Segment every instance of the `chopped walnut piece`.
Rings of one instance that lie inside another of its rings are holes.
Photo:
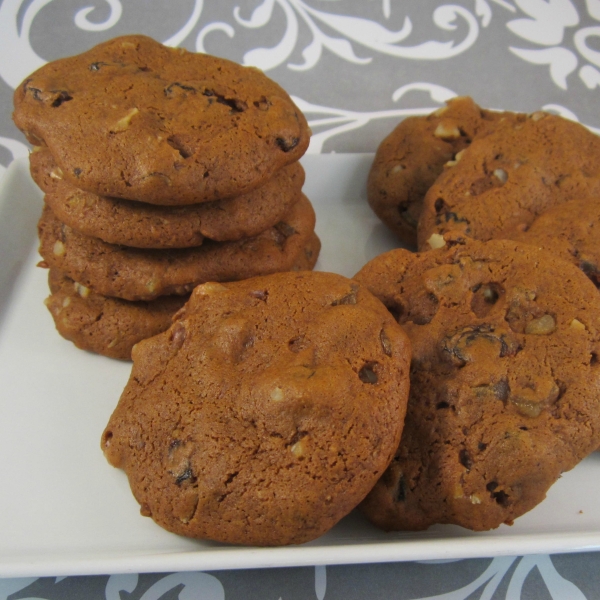
[[[442,235],[435,233],[430,236],[430,237],[427,241],[427,242],[432,249],[435,249],[444,247],[446,242],[445,241]]]
[[[66,249],[64,244],[62,241],[58,240],[54,243],[53,250],[53,254],[56,256],[62,256],[66,253]]]
[[[434,132],[434,136],[444,140],[450,140],[457,139],[461,136],[460,131],[456,124],[452,121],[446,120],[442,120],[438,125]]]
[[[547,335],[555,331],[556,327],[556,323],[554,317],[547,314],[539,318],[534,319],[528,323],[525,329],[525,334],[542,335]]]

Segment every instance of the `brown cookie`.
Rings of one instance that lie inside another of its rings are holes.
[[[579,124],[554,115],[539,112],[515,122],[507,121],[498,124],[491,134],[476,139],[452,166],[447,166],[426,194],[418,230],[418,245],[420,250],[427,250],[442,243],[441,236],[448,231],[456,231],[480,240],[507,238],[526,230],[540,214],[552,207],[570,200],[600,197],[600,138]]]
[[[445,163],[453,161],[458,153],[466,148],[475,137],[489,133],[501,120],[513,121],[517,116],[513,113],[483,110],[468,97],[457,97],[447,102],[446,106],[425,117],[411,117],[402,121],[380,144],[369,174],[367,189],[369,203],[377,215],[406,243],[412,246],[416,245],[417,225],[426,192],[441,172]]]
[[[45,303],[54,320],[56,328],[62,337],[72,342],[79,348],[113,358],[131,360],[131,348],[142,340],[162,332],[170,327],[173,315],[186,303],[187,296],[163,296],[149,302],[131,302],[121,299],[102,296],[75,282],[57,270],[51,269],[49,273],[49,282],[51,293]]]
[[[318,246],[314,232],[315,218],[314,210],[306,197],[302,195],[300,199],[281,222],[257,236],[233,242],[214,242],[206,240],[201,247],[169,250],[138,249],[108,244],[98,239],[82,235],[60,222],[46,205],[39,225],[40,253],[49,266],[60,270],[74,280],[102,295],[114,296],[128,300],[152,300],[158,296],[175,294],[182,295],[191,291],[196,285],[209,281],[231,281],[291,269],[309,253],[310,257],[303,263],[313,268],[318,256]]]
[[[400,436],[407,401],[410,347],[405,334],[385,309],[371,294],[350,280],[328,272],[280,273],[225,285],[210,283],[197,287],[170,330],[135,346],[133,372],[102,437],[102,448],[110,464],[125,470],[143,515],[151,516],[159,525],[178,534],[239,544],[278,545],[306,542],[323,534],[362,500],[389,463]]]
[[[600,287],[600,196],[581,200],[571,200],[553,207],[538,216],[526,230],[514,232],[511,236],[513,240],[527,243],[546,250],[564,259],[574,263],[592,280],[596,287]]]
[[[305,118],[283,89],[257,69],[238,65],[224,59],[164,46],[145,36],[124,36],[103,43],[82,54],[46,64],[26,79],[14,92],[14,121],[33,145],[48,147],[67,181],[77,187],[96,194],[169,205],[193,204],[241,195],[263,184],[285,165],[297,161],[309,145],[309,131]]]
[[[167,207],[100,196],[76,188],[61,178],[60,172],[47,149],[30,154],[31,171],[34,179],[46,192],[45,201],[59,220],[81,233],[101,239],[106,242],[141,248],[187,248],[201,245],[204,237],[219,241],[230,241],[255,236],[280,221],[299,198],[304,180],[304,171],[299,162],[284,167],[262,186],[240,197],[180,207]]]
[[[371,521],[386,529],[422,530],[435,523],[454,523],[473,530],[486,530],[514,520],[540,502],[556,479],[600,445],[600,295],[584,274],[573,265],[532,246],[504,240],[482,242],[457,238],[449,240],[450,247],[417,254],[400,249],[381,255],[366,265],[355,277],[388,307],[408,333],[413,349],[410,398],[403,437],[391,465],[361,506]]]

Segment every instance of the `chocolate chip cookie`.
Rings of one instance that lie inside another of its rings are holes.
[[[600,197],[600,138],[579,124],[548,113],[540,112],[516,120],[500,122],[490,134],[475,139],[451,166],[447,166],[426,194],[418,229],[418,246],[422,251],[442,243],[441,236],[448,231],[456,231],[480,240],[511,238],[529,227],[544,211],[570,200]]]
[[[131,302],[117,298],[102,296],[96,293],[67,277],[59,271],[51,269],[49,273],[50,296],[46,299],[45,303],[54,320],[56,328],[62,337],[74,343],[78,348],[90,351],[112,358],[131,360],[131,348],[141,340],[151,337],[168,329],[176,312],[185,304],[188,296],[162,296],[150,302]]]
[[[224,59],[164,46],[146,36],[124,36],[100,44],[82,54],[48,63],[28,77],[14,92],[14,121],[33,145],[48,147],[67,181],[76,187],[96,194],[158,204],[183,205],[239,196],[263,184],[284,166],[298,160],[307,148],[310,134],[305,118],[284,90],[256,68],[241,66]]]
[[[119,297],[128,300],[151,300],[163,295],[183,295],[190,292],[197,284],[209,281],[231,281],[293,268],[300,261],[310,269],[316,263],[320,246],[314,233],[315,215],[311,203],[303,195],[283,220],[257,236],[233,242],[214,242],[207,240],[200,247],[184,249],[162,250],[129,248],[106,243],[98,239],[82,235],[60,222],[46,205],[39,225],[40,253],[48,265],[65,273],[70,278],[102,295]]]
[[[264,185],[236,198],[179,207],[167,207],[100,196],[78,189],[63,179],[48,150],[44,150],[31,154],[31,170],[34,180],[45,190],[45,201],[59,220],[77,231],[86,235],[99,238],[109,243],[141,248],[187,248],[201,245],[204,237],[217,241],[232,241],[257,235],[282,220],[293,204],[299,200],[304,179],[304,171],[301,165],[297,162],[282,168]]]
[[[454,523],[473,530],[485,530],[508,524],[543,500],[547,491],[557,478],[600,445],[600,296],[593,285],[577,267],[542,250],[512,241],[494,240],[485,243],[447,235],[447,247],[416,254],[401,249],[381,255],[366,265],[355,279],[375,294],[389,309],[409,335],[413,348],[410,397],[403,436],[392,463],[361,507],[371,521],[386,529],[421,530],[435,523]]]
[[[132,374],[101,439],[107,461],[125,471],[142,512],[170,531],[186,536],[262,546],[303,543],[323,534],[362,500],[389,463],[400,438],[407,399],[410,347],[407,337],[382,304],[361,286],[339,275],[319,272],[283,273],[228,284],[208,283],[197,287],[169,330],[134,347]]]
[[[446,106],[425,117],[411,117],[402,121],[379,145],[368,179],[368,200],[375,213],[407,244],[414,246],[417,240],[417,225],[421,211],[423,199],[427,191],[441,172],[445,163],[451,162],[478,136],[487,134],[502,120],[514,121],[517,117],[514,113],[483,110],[469,97],[458,97],[449,101]]]
[[[564,259],[572,262],[581,269],[596,286],[600,288],[600,198],[593,197],[580,200],[571,200],[553,207],[538,216],[527,229],[511,233],[511,239],[527,243],[546,250]]]

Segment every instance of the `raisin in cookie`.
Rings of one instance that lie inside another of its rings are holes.
[[[420,250],[427,250],[442,243],[443,233],[457,231],[479,240],[509,239],[530,226],[544,211],[569,200],[600,197],[600,138],[579,124],[554,115],[539,112],[527,117],[521,116],[516,122],[506,121],[497,124],[493,132],[474,141],[451,166],[447,166],[426,194],[418,229],[418,246]]]
[[[303,195],[281,222],[255,237],[229,242],[204,241],[203,245],[195,248],[166,250],[128,248],[106,243],[98,239],[82,235],[60,222],[46,205],[39,223],[40,253],[49,266],[60,270],[72,279],[102,295],[114,296],[128,300],[152,300],[158,296],[189,293],[196,285],[208,281],[230,281],[295,268],[299,261],[307,268],[312,268],[317,259],[320,246],[314,233],[315,215],[310,202]]]
[[[404,120],[380,143],[369,174],[367,190],[369,202],[375,213],[406,243],[412,246],[416,244],[417,226],[425,194],[441,172],[444,164],[455,159],[476,137],[487,133],[503,120],[515,120],[516,114],[507,112],[496,112],[482,109],[468,97],[458,97],[451,100],[443,107],[426,117],[411,117]]]
[[[405,329],[413,346],[410,397],[402,440],[389,467],[361,507],[372,522],[386,529],[420,530],[436,523],[454,523],[473,530],[485,530],[508,524],[543,500],[550,485],[600,444],[600,297],[592,283],[573,265],[533,246],[502,240],[483,242],[448,237],[448,247],[415,255],[401,249],[384,254],[367,264],[355,277],[390,309]]]
[[[304,171],[299,161],[284,167],[262,186],[236,198],[179,207],[167,207],[100,196],[78,189],[65,181],[48,150],[44,149],[30,155],[31,171],[34,179],[46,193],[44,200],[59,220],[77,231],[86,235],[99,238],[109,243],[141,248],[187,248],[201,245],[204,237],[217,241],[233,241],[257,235],[280,221],[299,198],[304,180]]]
[[[307,148],[310,134],[305,118],[284,90],[256,68],[241,66],[224,59],[164,46],[146,36],[124,36],[100,44],[85,53],[46,64],[27,78],[14,92],[14,121],[33,145],[48,147],[67,181],[77,187],[99,195],[170,205],[192,204],[241,195],[266,182],[282,167],[299,159]]]
[[[323,534],[362,500],[391,460],[401,434],[407,398],[410,345],[404,332],[379,301],[355,282],[328,272],[281,273],[228,284],[207,283],[196,288],[169,331],[139,343],[133,350],[134,366],[128,383],[101,439],[107,461],[125,471],[142,512],[163,527],[181,535],[239,544],[278,545],[306,542]]]

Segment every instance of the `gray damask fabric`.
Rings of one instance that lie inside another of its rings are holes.
[[[27,155],[29,148],[10,120],[13,90],[32,70],[53,59],[83,51],[108,38],[127,33],[144,33],[170,45],[207,52],[261,68],[289,92],[307,116],[314,133],[309,152],[371,152],[398,121],[406,116],[429,113],[453,95],[471,95],[484,107],[528,112],[543,108],[577,120],[600,133],[600,0],[246,0],[2,0],[0,4],[0,174],[14,158]],[[540,598],[600,599],[600,553],[463,560],[437,564],[414,563],[189,573],[17,579],[0,579],[0,600],[32,599],[193,599],[361,599],[380,598],[411,599],[434,597],[446,600]]]

